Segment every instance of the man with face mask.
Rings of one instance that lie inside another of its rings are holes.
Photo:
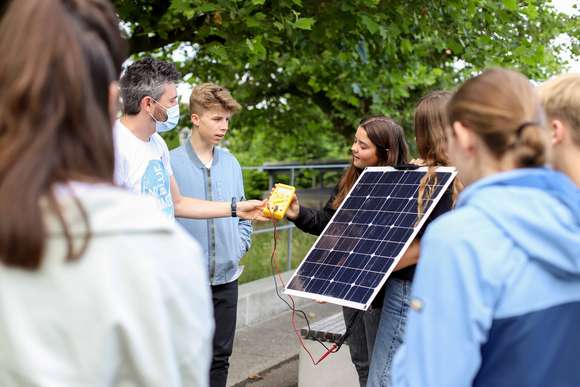
[[[168,217],[181,217],[198,219],[237,216],[243,219],[253,219],[266,220],[261,213],[263,203],[257,200],[243,201],[236,197],[227,202],[213,202],[182,196],[174,177],[169,157],[169,150],[159,133],[174,129],[179,120],[179,106],[176,85],[180,75],[173,64],[148,57],[135,62],[128,67],[120,80],[121,95],[123,100],[123,116],[115,123],[114,132],[116,156],[115,177],[117,183],[137,193],[155,197]]]

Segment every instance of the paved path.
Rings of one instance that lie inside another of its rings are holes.
[[[298,376],[297,357],[299,350],[299,341],[292,329],[290,312],[286,312],[271,320],[253,326],[240,329],[236,332],[233,354],[230,360],[230,368],[227,386],[242,386],[255,387],[291,387],[297,384]],[[331,304],[319,304],[313,303],[303,308],[311,322],[316,321],[339,312],[341,307]],[[303,318],[297,318],[297,326],[300,328],[305,325]],[[291,378],[294,373],[295,379]]]
[[[259,375],[259,377],[241,382],[234,387],[298,387],[298,377],[299,363],[297,356]]]

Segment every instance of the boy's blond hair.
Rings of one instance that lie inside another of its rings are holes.
[[[216,107],[220,107],[233,114],[241,110],[241,106],[231,95],[228,89],[212,83],[204,83],[194,87],[191,94],[189,103],[190,113],[194,113],[200,115],[207,110]]]
[[[539,89],[539,92],[544,108],[549,119],[559,119],[569,126],[573,142],[580,146],[580,73],[570,73],[561,75],[542,84]]]

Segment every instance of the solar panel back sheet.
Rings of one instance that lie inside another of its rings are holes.
[[[398,170],[392,167],[372,167],[366,168],[294,274],[284,290],[286,294],[324,301],[366,311],[409,246],[457,174],[453,167],[439,167],[435,169],[437,178],[435,185],[423,195],[421,214],[418,209],[418,193],[421,180],[428,170],[427,166],[412,170]]]

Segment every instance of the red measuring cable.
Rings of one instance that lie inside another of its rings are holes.
[[[293,297],[289,295],[286,295],[291,303],[290,308],[292,312],[291,319],[292,326],[295,333],[299,340],[301,346],[308,355],[315,366],[319,364],[330,354],[337,352],[338,348],[337,344],[334,342],[330,348],[324,347],[326,350],[320,358],[316,360],[310,351],[306,347],[296,323],[296,306]],[[274,264],[275,271],[274,276],[277,277],[284,288],[286,286],[279,270],[277,252],[277,245],[278,233],[276,220],[272,217],[272,221],[274,232],[274,240],[271,260]],[[278,292],[276,281],[274,277],[276,290],[277,294]],[[273,212],[268,204],[269,211],[273,214]]]

